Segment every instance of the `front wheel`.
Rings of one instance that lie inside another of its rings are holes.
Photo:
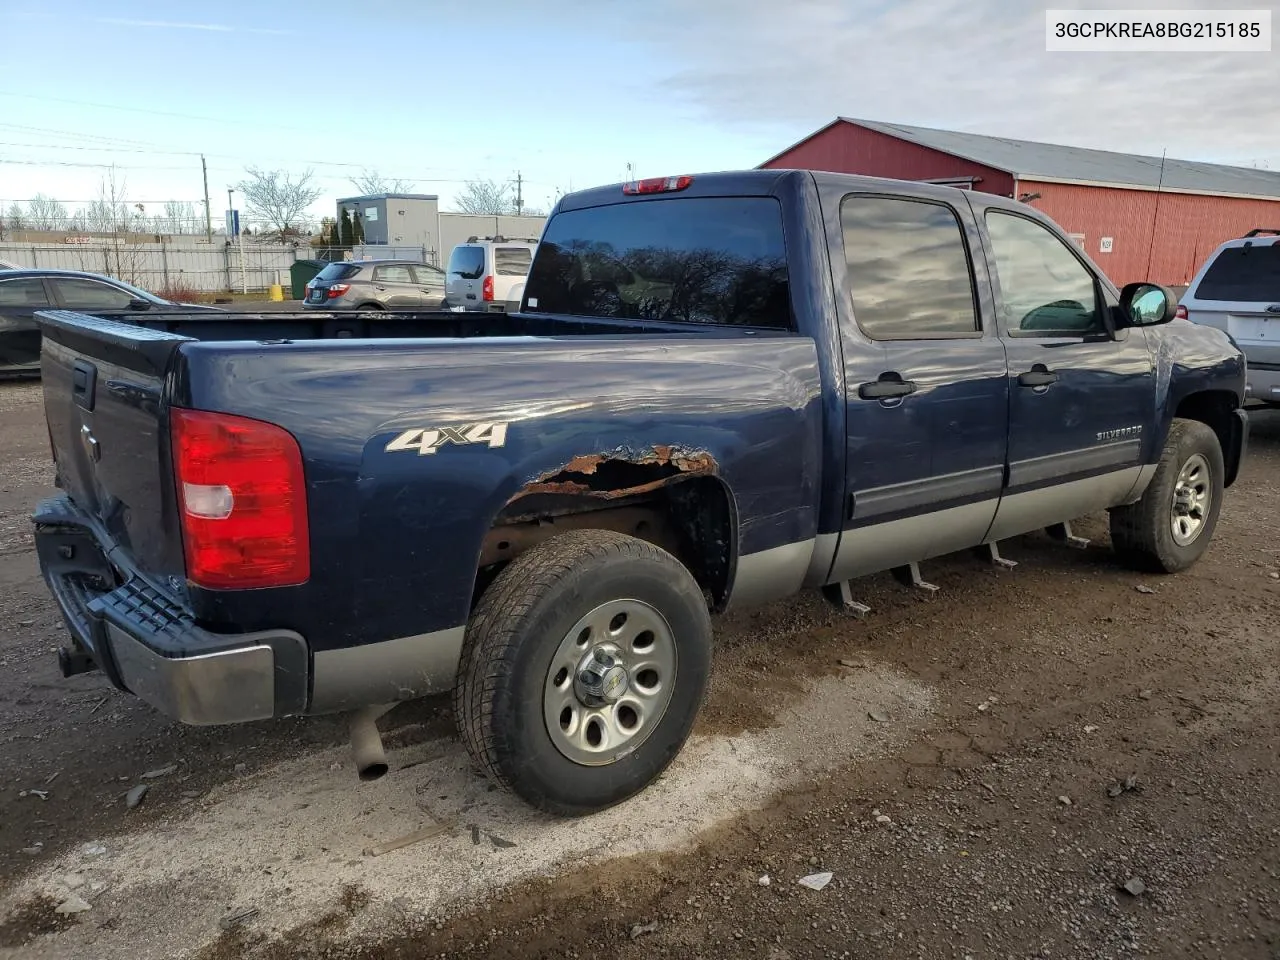
[[[1136,568],[1156,572],[1173,573],[1186,569],[1196,562],[1208,548],[1219,514],[1223,496],[1225,471],[1222,450],[1217,436],[1211,428],[1199,421],[1175,419],[1172,424],[1160,462],[1141,500],[1134,504],[1113,509],[1109,515],[1113,546],[1124,562]]]
[[[583,530],[564,533],[533,548],[508,565],[484,593],[469,623],[453,700],[456,724],[471,755],[490,777],[537,808],[559,815],[584,815],[615,804],[644,789],[672,762],[689,734],[707,686],[712,652],[710,619],[701,589],[687,569],[672,555],[645,541],[610,531]]]

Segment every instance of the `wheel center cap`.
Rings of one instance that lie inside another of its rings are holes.
[[[602,645],[589,652],[580,663],[575,678],[575,691],[580,701],[586,705],[593,706],[617,703],[628,690],[628,678],[627,671],[616,648],[611,645]]]

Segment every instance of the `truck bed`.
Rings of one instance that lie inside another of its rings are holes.
[[[205,341],[296,341],[342,339],[426,339],[491,337],[664,334],[694,332],[708,336],[741,335],[741,331],[705,325],[629,320],[590,320],[552,317],[543,315],[461,313],[449,311],[325,312],[288,313],[228,312],[205,314],[116,311],[94,313],[95,316],[147,329]]]

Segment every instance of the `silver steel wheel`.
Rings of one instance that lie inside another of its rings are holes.
[[[611,763],[639,747],[659,724],[671,699],[677,666],[677,653],[673,633],[664,616],[654,607],[640,600],[622,599],[602,604],[581,618],[562,640],[551,662],[544,688],[544,722],[554,744],[565,757],[580,764],[593,766]]]
[[[1212,496],[1212,484],[1210,466],[1206,457],[1201,454],[1193,454],[1183,465],[1175,483],[1170,514],[1171,531],[1173,539],[1178,546],[1186,546],[1194,542],[1203,530],[1210,511]]]

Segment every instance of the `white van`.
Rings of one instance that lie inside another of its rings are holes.
[[[527,239],[510,239],[500,236],[480,238],[472,236],[467,242],[454,247],[448,263],[446,282],[446,303],[453,311],[502,312],[517,307],[538,241]]]

